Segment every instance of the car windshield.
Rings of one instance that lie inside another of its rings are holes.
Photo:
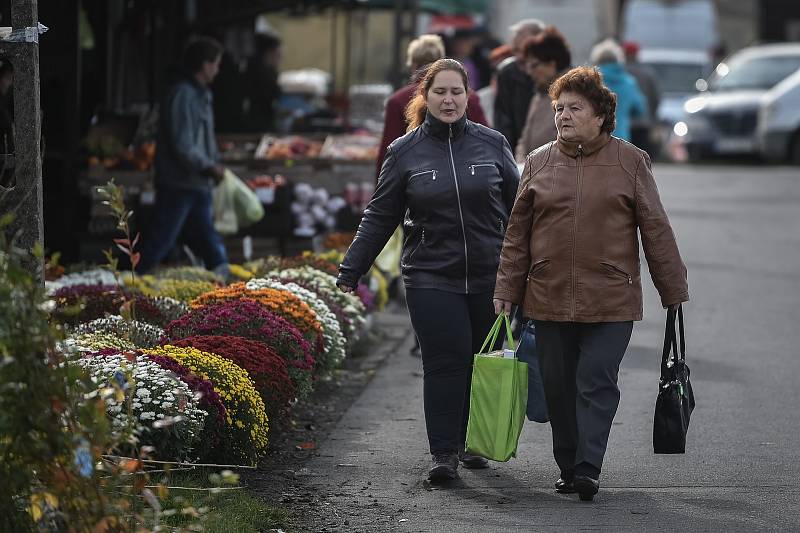
[[[695,83],[699,78],[703,78],[706,74],[703,65],[697,64],[655,63],[647,63],[647,65],[655,75],[657,84],[662,93],[693,93],[695,90]]]
[[[800,55],[795,56],[783,56],[751,57],[738,61],[734,60],[729,64],[722,63],[717,67],[716,72],[710,83],[710,90],[722,91],[746,89],[770,89],[780,81],[800,68]]]

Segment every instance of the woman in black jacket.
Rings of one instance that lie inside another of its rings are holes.
[[[354,240],[341,265],[338,284],[343,291],[351,291],[365,274],[399,223],[404,223],[405,237],[401,264],[411,322],[421,345],[424,375],[424,402],[427,432],[433,463],[428,476],[433,482],[456,478],[459,461],[467,468],[485,468],[487,460],[464,452],[473,353],[477,352],[495,317],[492,295],[504,232],[520,178],[510,147],[502,134],[465,119],[468,86],[467,75],[459,61],[444,58],[430,65],[407,109],[409,132],[389,145],[374,196],[367,207]]]

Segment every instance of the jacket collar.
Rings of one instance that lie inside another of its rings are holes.
[[[466,126],[467,121],[466,117],[466,113],[455,122],[451,124],[446,123],[434,117],[430,112],[426,112],[426,117],[422,126],[424,131],[431,136],[442,139],[446,139],[450,136],[450,132],[452,128],[452,137],[457,137],[462,134]]]
[[[599,135],[590,141],[584,143],[580,143],[563,140],[560,135],[557,138],[557,143],[560,150],[567,155],[571,157],[577,157],[580,148],[582,155],[589,155],[599,150],[603,147],[610,141],[611,137],[608,133],[603,132]]]

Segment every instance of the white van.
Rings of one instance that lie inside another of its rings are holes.
[[[654,48],[665,48],[674,50],[685,49],[707,52],[719,42],[716,8],[712,0],[674,0],[670,1],[656,0],[628,0],[625,4],[623,15],[623,41],[633,41],[638,43],[641,49]]]
[[[758,151],[766,160],[774,162],[781,162],[788,161],[794,164],[800,164],[800,68],[795,73],[784,79],[762,97],[758,115],[757,130]]]

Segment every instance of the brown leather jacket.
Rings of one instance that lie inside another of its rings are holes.
[[[638,228],[651,276],[665,306],[688,301],[687,274],[652,174],[648,155],[629,143],[604,133],[582,146],[557,139],[532,152],[527,158],[504,240],[495,289],[495,298],[523,305],[523,316],[545,321],[596,322],[642,320],[642,304]]]

